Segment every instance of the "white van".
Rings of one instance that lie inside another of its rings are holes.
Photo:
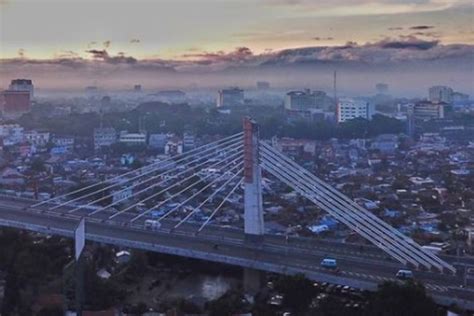
[[[413,272],[410,270],[400,269],[396,274],[396,278],[404,280],[413,279]]]
[[[322,260],[320,264],[322,267],[332,269],[336,269],[337,267],[337,261],[334,259],[326,258]]]

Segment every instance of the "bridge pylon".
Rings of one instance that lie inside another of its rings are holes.
[[[259,164],[259,128],[256,122],[248,117],[243,119],[244,143],[244,226],[244,230],[247,241],[262,241],[264,234],[264,227],[261,179],[261,168]]]

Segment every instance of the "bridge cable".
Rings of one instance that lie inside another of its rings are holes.
[[[144,166],[138,169],[132,170],[123,174],[114,177],[79,189],[71,192],[48,199],[32,205],[31,207],[37,207],[56,200],[70,195],[79,193],[86,190],[91,189],[99,185],[107,183],[118,180],[127,176],[134,173],[140,172],[149,168],[157,166],[166,162],[174,160],[177,158],[181,158],[204,149],[205,147],[217,145],[222,142],[224,142],[243,135],[243,131],[239,133],[235,134],[221,139],[199,147],[181,154],[168,158],[162,161],[156,162],[149,165]]]
[[[242,177],[241,179],[232,189],[224,198],[221,202],[211,214],[208,218],[201,226],[198,230],[197,233],[201,232],[204,228],[211,220],[220,209],[234,192],[240,187],[243,182],[244,178]]]
[[[412,251],[411,254],[424,259],[432,265],[437,266],[441,265],[452,271],[454,268],[431,253],[427,254],[422,248],[411,239],[401,233],[371,213],[367,211],[351,200],[349,198],[333,188],[328,184],[318,178],[305,169],[298,165],[293,161],[265,143],[262,143],[264,149],[270,150],[272,158],[278,156],[285,160],[289,164],[298,169],[297,174],[305,175],[318,183],[324,187],[319,189],[325,190],[324,194],[329,199],[333,199],[338,202],[344,207],[348,207],[352,209],[357,208],[357,216],[364,216],[371,221],[378,224],[377,228],[386,230],[390,233],[389,236],[394,234],[398,237],[402,237],[402,240],[395,238],[399,243],[403,241],[402,245],[405,249],[408,246],[414,248],[415,251]],[[330,193],[323,188],[330,189]],[[345,198],[341,201],[340,197]],[[312,188],[316,190],[316,187]],[[337,193],[337,196],[333,195]]]
[[[230,183],[241,173],[242,173],[243,169],[241,169],[237,172],[222,185],[211,194],[203,201],[196,207],[183,219],[172,228],[176,229],[177,228],[185,222],[198,210],[216,195]]]
[[[110,198],[114,195],[118,193],[124,192],[133,188],[144,185],[144,184],[156,179],[160,178],[173,172],[175,169],[171,169],[151,177],[142,182],[133,184],[122,189],[118,191],[113,192],[107,195],[83,205],[77,207],[67,212],[70,213],[74,212],[82,208],[92,205]],[[131,196],[122,198],[100,209],[94,211],[89,214],[89,216],[93,215],[104,210],[120,203],[132,197],[142,193],[160,185],[169,180],[162,180],[135,193]],[[192,164],[200,160],[214,156],[216,152],[212,152],[203,156],[199,156],[199,157],[183,165],[178,166],[180,167],[187,167]],[[177,176],[189,172],[189,171],[204,165],[208,163],[208,160],[205,161],[180,172],[173,176]],[[224,148],[218,150],[220,151],[232,151],[238,148],[241,142],[236,142],[235,144],[228,145]]]
[[[191,188],[209,178],[212,175],[207,175],[209,176],[204,177],[190,185],[185,188],[177,193],[174,194],[169,197],[163,201],[153,207],[138,215],[131,219],[130,222],[133,222],[137,220],[150,212],[154,209],[166,203],[173,198],[185,192]],[[231,161],[221,168],[223,168],[224,169],[235,163],[239,160],[243,159],[242,155],[243,151],[239,153],[239,157]]]
[[[136,203],[131,205],[120,211],[109,216],[109,220],[117,216],[126,212],[131,209],[152,199],[166,192],[170,189],[175,187],[191,179],[196,176],[196,173],[194,173],[189,176],[185,178],[178,181],[172,185],[168,187],[164,188],[164,189],[149,196],[141,200]],[[237,148],[236,149],[240,151],[228,157],[215,163],[208,167],[212,168],[216,167],[224,162],[228,159],[232,157],[237,157],[235,156],[241,155],[242,151],[241,150],[243,146],[241,145]],[[208,161],[205,162],[208,163]]]

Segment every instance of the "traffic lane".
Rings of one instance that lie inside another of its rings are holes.
[[[290,265],[294,265],[308,269],[321,271],[319,264],[326,254],[315,251],[314,253],[299,253],[298,249],[294,249],[284,246],[275,248],[274,245],[264,245],[256,250],[252,249],[253,245],[249,247],[241,240],[234,245],[230,245],[221,238],[214,241],[219,243],[220,247],[225,246],[232,247],[233,251],[226,254],[230,256],[237,254],[239,257],[245,254],[240,251],[251,251],[251,252],[244,255],[255,255],[262,254],[262,258],[277,260],[278,264],[288,263]],[[152,233],[135,230],[130,230],[124,227],[119,229],[115,226],[93,223],[88,224],[88,232],[91,227],[100,227],[100,231],[116,238],[122,238],[125,234],[132,236],[138,240],[143,240],[151,242],[157,242],[156,236],[160,236],[158,241],[167,241],[163,245],[183,247],[183,244],[189,244],[192,242],[195,247],[197,241],[205,245],[206,252],[210,242],[206,240],[199,240],[199,238],[191,238],[184,236],[177,236],[173,234]],[[396,273],[397,269],[393,267],[388,267],[383,263],[372,263],[360,262],[356,260],[349,260],[345,258],[338,258],[339,264],[342,270],[345,271],[358,273],[357,277],[363,279],[376,275],[391,278]],[[50,218],[46,219],[42,216],[37,216],[36,223],[40,223],[48,226],[55,225],[57,218]],[[23,218],[19,218],[19,212],[14,212],[10,219],[22,220],[28,222],[31,215],[28,213],[22,213]],[[288,254],[291,254],[292,262],[288,262]],[[434,275],[430,274],[428,280],[432,280]],[[75,224],[71,224],[67,228],[72,229]],[[173,244],[173,242],[178,242],[178,244]]]
[[[340,258],[339,257],[340,266],[350,268],[353,272],[364,273],[369,266],[372,271],[377,271],[378,274],[384,273],[386,278],[387,277],[393,276],[394,271],[399,270],[389,266],[388,262],[383,262],[382,264],[374,262],[369,263],[367,262],[361,262],[355,258],[349,258],[345,256]],[[313,249],[311,253],[298,253],[298,255],[303,256],[310,260],[315,260],[314,256],[317,256],[316,260],[320,260],[329,254],[322,254],[320,249]],[[446,278],[441,275],[433,274],[432,273],[416,272],[424,279],[430,280],[434,279],[439,281],[442,280],[446,281]],[[271,246],[276,246],[281,248],[279,249],[287,253],[288,253],[286,242],[282,245],[282,241],[275,238],[272,239],[280,243],[280,245],[268,245]],[[228,230],[224,233],[229,237],[239,238],[236,231]],[[19,209],[18,203],[10,203],[8,205],[13,208]],[[297,254],[298,249],[292,247],[291,254]],[[212,231],[217,231],[221,234],[224,232],[220,229],[212,229]],[[174,221],[168,221],[168,225],[173,225]],[[448,282],[460,282],[457,280],[453,281],[452,277]],[[59,213],[65,211],[59,208],[57,208]],[[75,214],[77,217],[83,214]],[[188,226],[192,228],[193,224]],[[329,250],[333,251],[335,250],[331,249]]]

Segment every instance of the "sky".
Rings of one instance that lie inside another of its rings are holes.
[[[354,74],[366,65],[364,74],[375,80],[384,79],[383,73],[392,73],[384,80],[409,93],[409,85],[400,83],[404,75],[416,81],[402,69],[425,68],[427,73],[418,75],[424,86],[430,83],[425,81],[438,71],[440,78],[439,83],[459,85],[460,89],[470,90],[469,77],[472,73],[472,57],[474,41],[474,9],[471,1],[459,0],[195,0],[117,0],[0,0],[0,87],[5,87],[10,77],[29,76],[46,89],[82,88],[86,85],[99,83],[110,88],[120,88],[134,84],[126,80],[145,81],[154,87],[170,86],[203,85],[214,86],[224,84],[249,85],[255,79],[266,79],[282,86],[296,86],[306,84],[321,85],[332,68],[347,74],[348,90],[361,91],[368,88],[352,83]],[[315,71],[322,73],[324,78],[312,78],[307,67],[301,67],[302,61]]]

